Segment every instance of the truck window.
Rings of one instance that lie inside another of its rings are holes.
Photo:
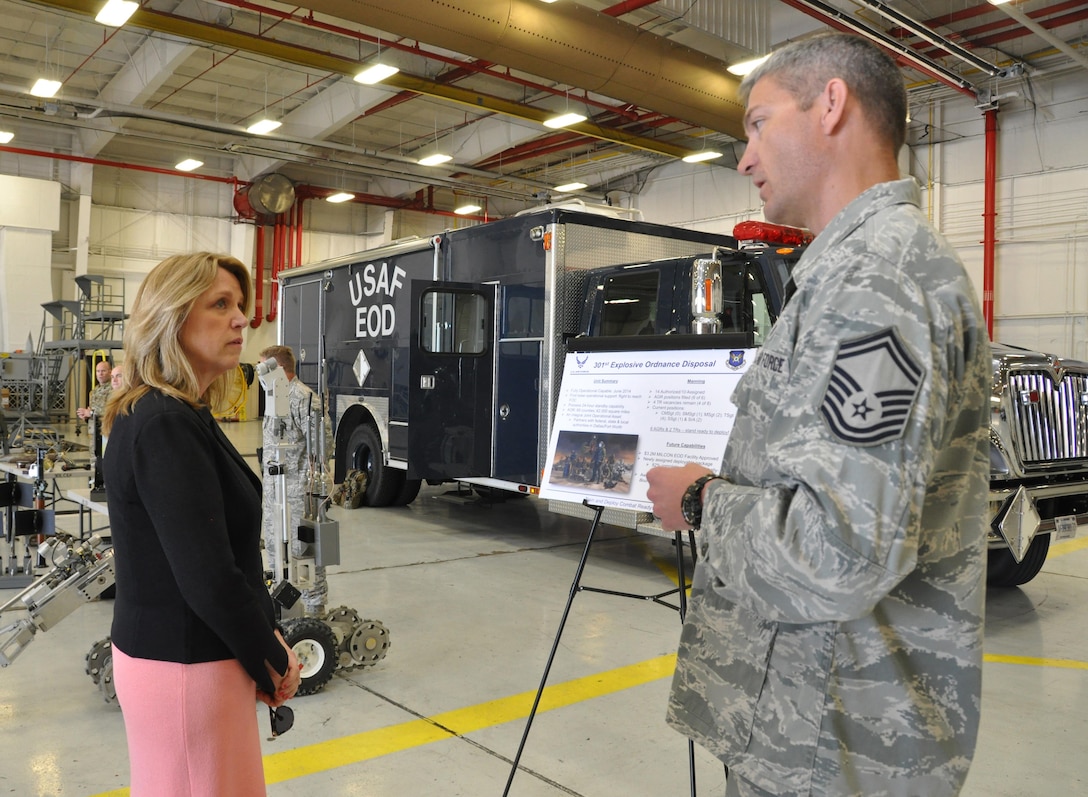
[[[754,326],[754,343],[757,347],[762,345],[766,336],[769,332],[773,322],[769,309],[765,294],[760,286],[760,291],[751,295]]]
[[[505,312],[503,319],[503,338],[543,337],[544,332],[544,302],[542,291],[540,296],[530,295],[512,295],[512,291],[506,289]]]
[[[600,334],[604,336],[623,335],[654,334],[657,313],[658,289],[660,275],[657,270],[641,270],[609,277],[604,286]]]
[[[429,353],[480,354],[486,350],[488,320],[487,303],[481,294],[459,291],[447,291],[431,290],[422,295],[423,311],[421,315],[420,346]]]
[[[746,311],[745,288],[745,271],[743,263],[725,263],[722,269],[722,311],[720,317],[723,332],[728,333],[737,332],[746,330],[748,315]]]

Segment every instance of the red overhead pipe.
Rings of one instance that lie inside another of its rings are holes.
[[[106,166],[116,168],[148,172],[158,174],[223,183],[237,187],[249,185],[247,181],[242,181],[235,177],[219,177],[178,171],[174,169],[153,167],[126,163],[103,159],[52,152],[5,146],[0,145],[0,152],[9,152],[15,154]]]
[[[623,0],[623,2],[617,3],[601,10],[601,13],[612,16],[617,17],[649,5],[658,0]]]
[[[262,321],[263,307],[265,252],[265,245],[264,226],[258,221],[255,226],[255,249],[254,266],[255,270],[254,283],[254,315],[250,322],[250,327],[255,329],[259,327]]]
[[[298,198],[295,205],[296,217],[296,236],[295,245],[296,249],[295,254],[294,263],[297,267],[302,264],[302,248],[303,218],[303,198]]]
[[[274,226],[273,259],[270,286],[270,293],[269,312],[265,319],[270,322],[274,322],[277,318],[279,286],[277,280],[279,273],[282,269],[285,234],[283,213],[276,215]]]
[[[282,269],[289,269],[293,267],[294,245],[295,234],[294,215],[289,209],[285,214],[285,231],[284,254],[282,265]]]
[[[997,108],[992,108],[984,111],[985,127],[984,199],[983,219],[984,223],[983,248],[983,311],[989,337],[993,340],[994,286],[996,234],[997,122]]]
[[[817,20],[838,31],[858,35],[858,30],[842,21],[848,19],[844,13],[826,4],[821,8],[814,7],[815,0],[782,0],[783,3]],[[924,65],[905,58],[901,53],[896,51],[868,34],[869,39],[886,51],[897,63],[908,67],[973,98],[976,94],[970,87],[958,84],[939,72],[928,68]]]

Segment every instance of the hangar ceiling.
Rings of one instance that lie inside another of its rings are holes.
[[[146,0],[120,29],[93,20],[105,0],[0,0],[0,130],[16,134],[2,151],[40,152],[168,170],[186,157],[204,162],[194,175],[247,181],[277,171],[321,194],[345,189],[370,204],[450,210],[455,204],[476,199],[494,215],[512,212],[551,196],[559,183],[584,182],[580,195],[597,201],[616,192],[637,193],[651,171],[695,151],[716,150],[724,157],[691,168],[731,168],[742,148],[736,81],[724,68],[826,26],[854,30],[875,38],[896,55],[908,83],[913,111],[960,93],[979,104],[1029,102],[1036,82],[1074,70],[1088,79],[1088,2],[1028,0],[997,6],[983,0],[899,0],[623,0],[303,0],[301,5],[245,0]],[[380,60],[401,70],[377,85],[361,85],[352,76]],[[587,118],[568,128],[550,129],[541,122],[568,110]],[[40,76],[61,82],[52,98],[33,97],[28,91]],[[263,116],[283,123],[267,136],[248,133],[246,127]],[[453,158],[440,166],[421,166],[418,159],[441,150]]]

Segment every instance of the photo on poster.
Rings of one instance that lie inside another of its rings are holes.
[[[631,491],[632,476],[637,456],[639,436],[635,434],[559,430],[547,483],[558,488],[587,489],[617,494],[627,494]]]

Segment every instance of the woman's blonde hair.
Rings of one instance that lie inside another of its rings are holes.
[[[240,261],[228,255],[202,252],[169,257],[153,268],[140,285],[123,336],[123,386],[112,393],[106,407],[103,430],[107,435],[118,415],[127,415],[138,400],[153,388],[197,407],[204,405],[214,408],[225,393],[232,375],[228,373],[220,376],[200,395],[198,381],[179,341],[179,333],[197,299],[212,286],[221,267],[237,278],[243,296],[243,311],[248,315],[251,292],[251,280],[248,268]]]

